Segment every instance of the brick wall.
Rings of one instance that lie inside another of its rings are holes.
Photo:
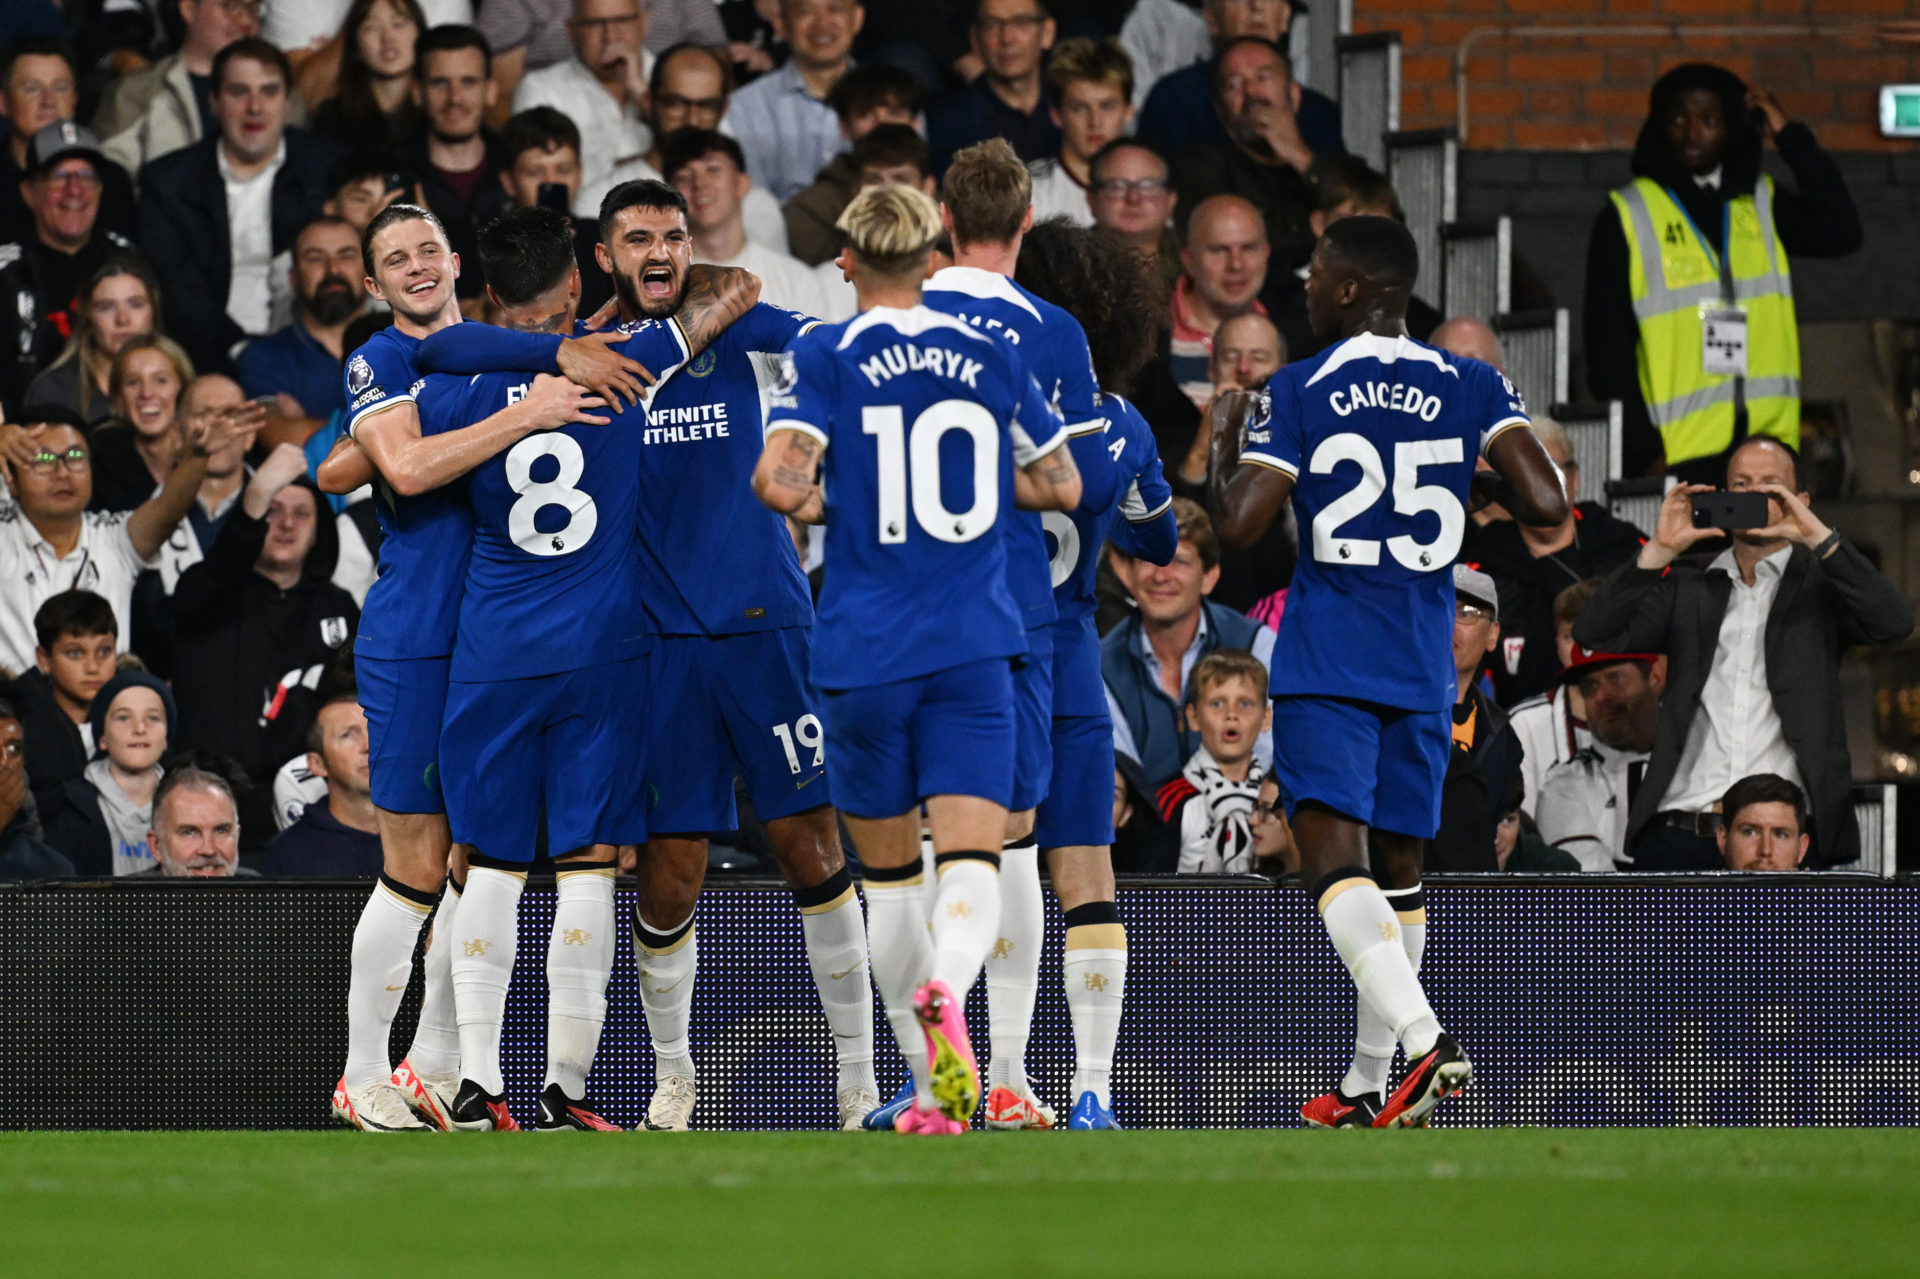
[[[1790,116],[1812,125],[1827,148],[1846,151],[1911,149],[1913,143],[1885,140],[1878,132],[1878,88],[1885,83],[1920,83],[1920,45],[1887,44],[1869,32],[1788,38],[1707,36],[1545,38],[1522,35],[1482,36],[1473,45],[1468,67],[1469,147],[1489,149],[1589,150],[1630,148],[1646,113],[1648,88],[1660,72],[1681,62],[1703,60],[1726,66],[1756,86],[1775,91]],[[1549,0],[1354,0],[1355,31],[1398,30],[1403,38],[1403,128],[1454,124],[1453,53],[1469,32],[1488,26],[1817,23],[1828,28],[1920,18],[1919,0]]]

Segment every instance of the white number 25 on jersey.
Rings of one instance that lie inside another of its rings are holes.
[[[1458,438],[1400,442],[1395,445],[1392,493],[1393,511],[1406,517],[1430,511],[1438,517],[1439,531],[1434,541],[1422,543],[1405,534],[1386,539],[1386,547],[1397,562],[1416,573],[1449,568],[1458,553],[1463,539],[1466,511],[1451,489],[1436,485],[1420,485],[1418,474],[1420,467],[1462,462],[1463,444]],[[1342,536],[1340,529],[1372,508],[1389,488],[1379,450],[1364,435],[1348,432],[1330,436],[1315,449],[1308,467],[1313,474],[1330,474],[1342,463],[1357,463],[1360,473],[1357,485],[1321,509],[1312,523],[1313,555],[1322,563],[1369,567],[1380,564],[1380,540]]]

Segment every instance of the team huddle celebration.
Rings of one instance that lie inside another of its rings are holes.
[[[595,256],[616,295],[600,316],[578,317],[582,283],[564,216],[536,207],[485,226],[478,247],[499,325],[460,321],[458,261],[433,213],[396,202],[364,231],[365,286],[394,319],[345,362],[351,427],[318,472],[329,492],[378,483],[384,539],[353,651],[386,867],[353,935],[348,1062],[331,1104],[338,1119],[362,1129],[518,1129],[504,1097],[500,1039],[528,866],[544,850],[557,878],[540,1128],[612,1129],[586,1102],[615,951],[614,879],[622,849],[638,848],[634,951],[657,1072],[646,1127],[685,1130],[699,1094],[687,1033],[699,956],[693,913],[712,831],[733,829],[738,776],[789,883],[836,1051],[841,1126],[957,1136],[983,1107],[990,1128],[1118,1128],[1109,1089],[1129,957],[1112,874],[1114,747],[1094,620],[1096,551],[1109,541],[1151,564],[1171,561],[1180,537],[1151,429],[1121,393],[1150,349],[1088,334],[1128,333],[1122,250],[1063,222],[1034,226],[1029,169],[997,139],[959,152],[938,202],[909,184],[867,188],[839,216],[858,314],[834,324],[763,303],[751,271],[694,264],[686,198],[663,182],[630,180],[605,195]],[[1548,525],[1565,518],[1565,490],[1511,383],[1490,367],[1412,341],[1403,319],[1419,264],[1411,235],[1394,219],[1362,216],[1335,223],[1314,254],[1305,289],[1326,354],[1216,403],[1212,470],[1229,526],[1251,539],[1292,506],[1315,531],[1272,655],[1275,772],[1308,887],[1359,993],[1354,1068],[1301,1114],[1321,1126],[1418,1126],[1472,1079],[1471,1060],[1436,1020],[1416,977],[1426,928],[1418,877],[1451,747],[1453,569],[1470,503],[1498,499],[1518,518]],[[1043,923],[1042,854],[1066,928],[1062,976],[1077,1054],[1064,1120],[1025,1077]],[[387,1041],[429,915],[424,1004],[412,1046],[393,1070]],[[871,1045],[875,986],[912,1077],[883,1105]],[[824,528],[824,577],[816,614],[788,520]],[[963,1001],[986,969],[992,1057],[976,1061]],[[1336,466],[1379,476],[1384,455],[1419,501],[1384,503]],[[839,834],[843,822],[861,873],[865,915]],[[722,428],[674,435],[671,423],[705,420]]]

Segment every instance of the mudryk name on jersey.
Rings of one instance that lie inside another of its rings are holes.
[[[939,348],[894,344],[883,349],[857,366],[876,389],[893,377],[916,371],[926,371],[963,384],[970,388],[978,389],[977,378],[983,367],[979,361],[966,357],[963,353]]]

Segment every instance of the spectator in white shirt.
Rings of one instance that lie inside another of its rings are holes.
[[[1061,216],[1080,226],[1092,226],[1094,219],[1088,196],[1092,158],[1110,141],[1127,133],[1132,121],[1133,68],[1127,53],[1114,43],[1071,38],[1054,48],[1045,76],[1054,121],[1061,128],[1061,145],[1057,156],[1030,162],[1035,221]]]
[[[1593,653],[1576,647],[1559,681],[1578,690],[1588,712],[1591,740],[1568,760],[1547,769],[1536,802],[1536,819],[1541,839],[1575,857],[1584,872],[1612,871],[1625,857],[1628,817],[1655,742],[1660,698],[1665,687],[1665,659],[1651,654]]]
[[[1549,768],[1570,759],[1591,742],[1584,703],[1576,685],[1562,683],[1516,704],[1510,711],[1510,723],[1523,748],[1521,811],[1534,818],[1541,785]],[[1556,654],[1563,669],[1573,660],[1572,624],[1599,586],[1599,579],[1588,579],[1568,587],[1555,598],[1553,612],[1556,630]]]
[[[575,212],[583,216],[597,216],[597,198],[610,188],[612,176],[617,167],[645,156],[654,140],[645,116],[652,59],[643,46],[648,18],[640,0],[575,0],[568,28],[576,56],[526,75],[512,96],[515,114],[536,106],[552,106],[567,115],[580,130],[582,182]]]
[[[37,641],[32,621],[42,602],[65,590],[88,590],[105,598],[115,611],[120,652],[129,647],[131,598],[136,577],[145,569],[188,510],[206,474],[208,455],[227,442],[229,427],[223,420],[193,426],[181,458],[153,498],[128,513],[88,512],[92,489],[89,449],[82,425],[68,412],[31,413],[23,423],[0,425],[0,467],[17,502],[0,515],[0,668],[16,673],[32,667]]]
[[[747,171],[783,205],[807,185],[846,144],[827,95],[850,65],[852,44],[866,17],[859,0],[778,0],[776,25],[790,47],[791,57],[783,67],[754,81],[735,96],[732,119],[747,159]]]
[[[742,219],[742,202],[753,184],[745,169],[740,144],[715,130],[687,129],[673,135],[666,143],[663,158],[668,180],[688,199],[694,262],[749,269],[762,279],[761,301],[817,317],[825,305],[811,268],[790,256],[749,240]]]

